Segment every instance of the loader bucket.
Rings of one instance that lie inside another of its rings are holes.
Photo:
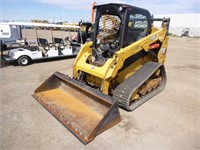
[[[85,144],[86,144],[93,140],[97,135],[116,124],[120,121],[120,116],[119,112],[118,103],[112,97],[105,95],[90,87],[86,85],[63,74],[56,72],[46,81],[38,88],[36,90],[33,96],[38,102],[42,105],[55,117],[65,126],[80,140]]]

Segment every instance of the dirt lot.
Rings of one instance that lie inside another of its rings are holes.
[[[168,79],[166,87],[164,91],[147,102],[133,112],[127,112],[121,109],[120,110],[122,121],[117,125],[96,137],[94,141],[85,146],[35,100],[31,95],[37,87],[55,71],[59,71],[71,76],[72,72],[73,58],[46,62],[40,62],[24,67],[17,66],[3,62],[1,62],[0,77],[1,82],[0,89],[1,94],[0,105],[0,149],[12,150],[21,149],[39,149],[43,150],[48,149],[96,149],[131,149],[184,150],[193,150],[200,149],[200,77],[200,39],[186,38],[171,38],[169,48],[166,64],[166,68]]]

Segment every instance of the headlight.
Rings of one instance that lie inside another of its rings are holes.
[[[14,57],[15,55],[15,53],[11,52],[9,54],[10,57]]]
[[[12,57],[15,57],[15,53],[12,53]]]
[[[163,56],[166,52],[166,48],[161,48],[161,53]]]

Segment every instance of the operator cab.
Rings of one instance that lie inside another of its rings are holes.
[[[119,50],[129,45],[145,36],[150,32],[151,26],[151,19],[150,14],[147,10],[132,6],[123,4],[114,4],[110,3],[112,4],[99,5],[94,7],[95,10],[96,8],[96,15],[93,34],[92,38],[93,44],[93,54],[92,54],[95,59],[95,61],[104,61],[104,62],[109,58],[110,58]]]

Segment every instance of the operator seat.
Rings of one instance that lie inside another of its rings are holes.
[[[49,45],[47,39],[41,38],[37,38],[37,43],[38,41],[39,48],[42,52],[44,56],[47,56],[47,53],[49,49]]]

